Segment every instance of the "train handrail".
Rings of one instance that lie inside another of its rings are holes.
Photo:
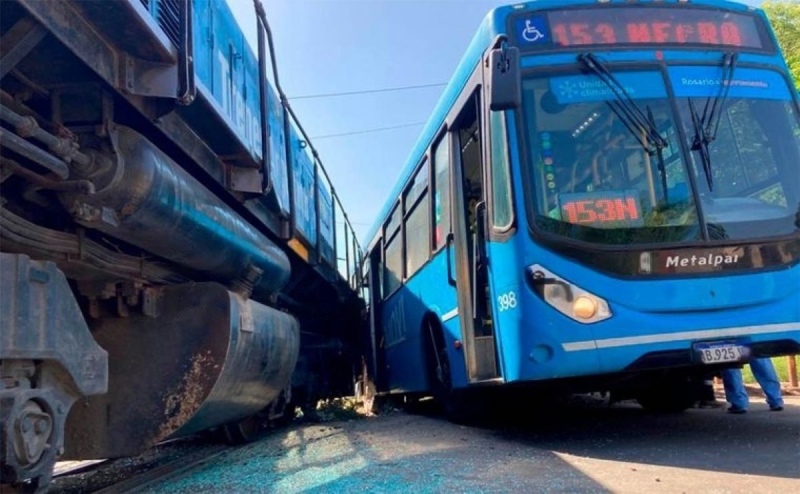
[[[274,83],[283,109],[290,116],[304,140],[311,153],[314,163],[314,181],[315,199],[319,185],[319,175],[317,169],[321,171],[330,189],[333,209],[334,267],[350,286],[354,290],[358,291],[361,287],[361,277],[355,275],[360,264],[361,247],[358,243],[353,227],[330,177],[308,135],[290,104],[280,84],[279,75],[275,53],[272,31],[266,17],[266,13],[260,0],[253,0],[256,13],[259,42],[259,59],[262,57],[261,43],[265,41],[268,48]],[[340,259],[338,250],[339,246],[337,226],[336,209],[337,203],[343,217],[345,258]],[[290,228],[294,228],[294,220],[293,189],[290,185]],[[291,163],[289,135],[287,128],[287,167]],[[265,98],[266,86],[260,89],[262,93],[262,112],[266,113],[266,105]],[[319,247],[321,235],[318,227],[317,232],[317,253],[321,253]],[[341,272],[339,265],[340,260],[345,260],[345,273]],[[319,201],[315,200],[316,214],[319,219]],[[264,60],[259,60],[259,71],[263,68]],[[348,236],[352,237],[353,245],[349,245],[349,240]],[[289,119],[283,119],[287,126]],[[261,158],[266,160],[268,155],[266,154]],[[262,39],[266,33],[266,40]]]

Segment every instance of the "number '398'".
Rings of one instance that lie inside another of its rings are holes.
[[[497,302],[500,312],[501,312],[513,309],[517,307],[517,299],[516,295],[514,291],[509,291],[509,292],[502,294],[497,297]]]

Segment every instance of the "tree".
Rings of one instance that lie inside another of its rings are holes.
[[[795,84],[800,90],[800,0],[784,0],[782,1],[767,1],[762,6],[766,13],[772,25],[781,48],[790,70],[794,78]]]

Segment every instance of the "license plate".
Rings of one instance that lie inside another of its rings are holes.
[[[741,360],[742,356],[742,347],[735,344],[721,343],[723,344],[701,344],[695,345],[695,349],[699,354],[701,362],[705,364],[710,364],[726,362],[735,362]]]

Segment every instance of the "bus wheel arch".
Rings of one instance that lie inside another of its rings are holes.
[[[435,399],[442,401],[446,400],[448,395],[452,392],[452,379],[450,363],[447,351],[443,325],[434,313],[429,313],[424,316],[421,330],[424,350],[426,375],[429,387]]]
[[[434,400],[438,403],[448,420],[456,423],[467,424],[474,420],[474,410],[471,408],[467,390],[463,389],[453,389],[451,363],[448,355],[444,333],[444,328],[439,318],[434,313],[429,313],[423,318],[422,331],[425,353],[425,363],[429,388]]]

